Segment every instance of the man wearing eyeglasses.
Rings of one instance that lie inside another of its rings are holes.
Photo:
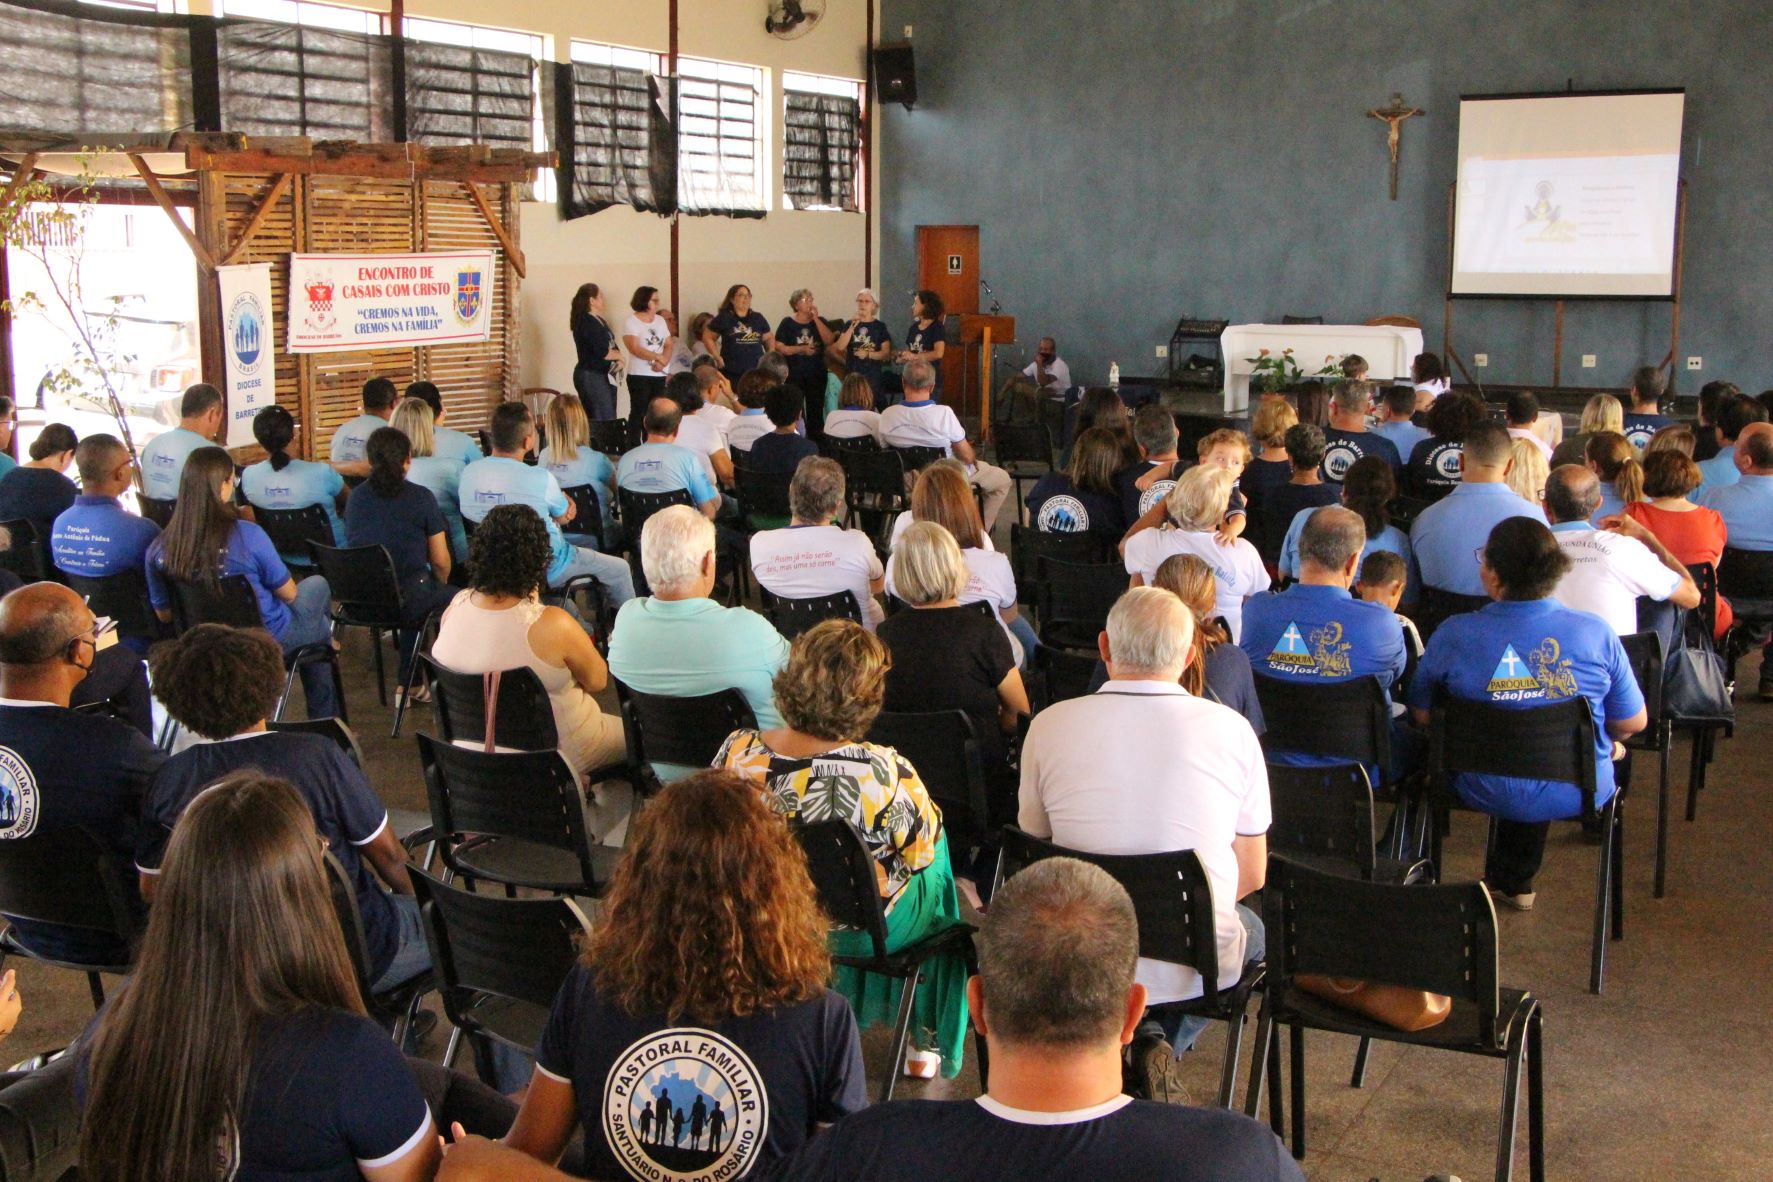
[[[140,731],[112,718],[73,711],[69,703],[105,642],[98,621],[79,595],[62,585],[44,582],[25,586],[0,599],[0,840],[18,840],[74,827],[87,828],[107,846],[131,905],[135,904],[133,853],[141,802],[149,781],[165,758]],[[128,951],[106,933],[9,917],[18,943],[37,955],[86,963],[126,964]],[[95,927],[110,917],[93,916]]]

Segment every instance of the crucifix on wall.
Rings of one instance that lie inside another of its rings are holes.
[[[1396,201],[1398,189],[1398,165],[1402,123],[1410,117],[1427,114],[1424,109],[1406,106],[1401,93],[1394,93],[1388,106],[1367,111],[1366,116],[1386,122],[1388,129],[1388,145],[1390,169],[1390,199]]]

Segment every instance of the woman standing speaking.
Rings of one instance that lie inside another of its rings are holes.
[[[572,300],[569,320],[577,356],[573,377],[574,386],[589,418],[594,421],[616,418],[616,398],[610,368],[621,361],[621,353],[603,316],[605,309],[605,299],[597,283],[585,283],[579,287]]]

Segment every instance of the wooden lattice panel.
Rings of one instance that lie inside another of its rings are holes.
[[[233,261],[237,263],[270,262],[271,316],[274,326],[287,323],[288,297],[288,256],[302,237],[302,205],[296,184],[286,184]],[[222,213],[227,243],[238,244],[275,186],[276,178],[259,174],[220,174],[219,183],[224,205]],[[275,399],[302,423],[301,358],[284,350],[279,339],[274,350]],[[249,462],[262,457],[262,452],[254,447],[250,456],[242,449],[236,458]],[[306,440],[297,440],[298,449],[305,448]]]
[[[490,332],[488,341],[433,347],[423,350],[419,366],[425,378],[439,385],[449,417],[457,428],[471,433],[485,424],[492,407],[506,397],[519,394],[514,300],[515,276],[495,234],[462,184],[451,181],[425,181],[420,198],[421,250],[488,248],[495,250],[495,275],[487,277],[491,281]],[[516,221],[505,198],[514,199],[514,186],[496,186],[482,192],[497,217],[515,240]]]

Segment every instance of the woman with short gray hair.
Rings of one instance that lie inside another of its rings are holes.
[[[834,333],[819,314],[813,292],[806,288],[796,288],[788,299],[792,314],[779,322],[775,333],[776,349],[788,359],[790,383],[801,391],[805,399],[804,415],[808,437],[817,438],[823,431],[827,377],[825,351],[835,340]]]
[[[878,298],[871,288],[863,288],[855,294],[856,316],[843,329],[835,341],[835,349],[844,355],[849,375],[859,375],[867,381],[873,395],[873,409],[883,409],[887,404],[883,383],[883,365],[892,358],[893,337],[886,323],[879,318],[880,307]]]

